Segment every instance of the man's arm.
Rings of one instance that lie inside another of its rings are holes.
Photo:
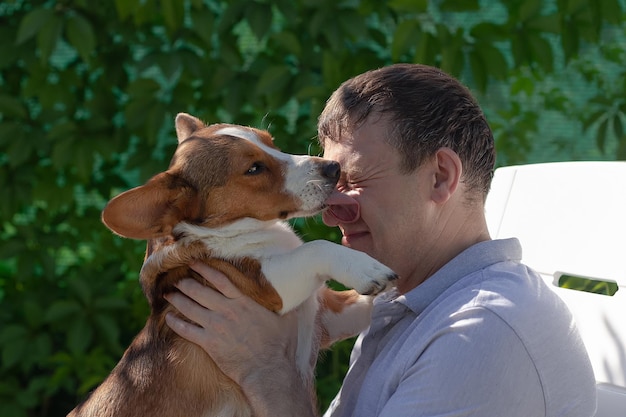
[[[179,312],[196,324],[187,322],[170,314],[165,319],[171,329],[182,337],[202,347],[213,359],[223,372],[241,386],[257,417],[306,416],[316,416],[314,397],[300,376],[295,365],[295,354],[297,342],[297,325],[296,314],[290,313],[280,316],[264,308],[245,296],[221,273],[201,264],[191,266],[218,290],[217,291],[202,285],[191,279],[181,281],[178,286],[181,292],[168,295],[167,299]]]

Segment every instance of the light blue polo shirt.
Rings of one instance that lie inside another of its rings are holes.
[[[371,327],[359,336],[352,352],[350,368],[339,393],[324,416],[330,417],[477,416],[486,417],[589,417],[594,415],[596,403],[595,379],[586,351],[567,307],[547,286],[536,273],[521,263],[521,248],[517,239],[484,241],[468,248],[420,285],[405,295],[400,295],[394,290],[375,298]]]

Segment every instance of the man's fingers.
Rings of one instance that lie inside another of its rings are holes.
[[[205,327],[209,318],[209,314],[211,306],[207,306],[180,293],[175,292],[173,293],[167,294],[163,297],[185,317],[194,322],[201,327]],[[209,304],[205,301],[210,297],[203,296],[204,303]],[[187,281],[195,283],[195,281],[188,279]],[[216,293],[216,296],[222,296]],[[205,288],[205,289],[209,290],[211,289]]]
[[[170,328],[170,329],[176,333],[180,336],[196,344],[201,345],[204,340],[203,333],[204,333],[204,329],[192,323],[186,321],[178,317],[171,312],[166,314],[165,319],[166,323]]]
[[[201,306],[211,310],[216,310],[225,299],[223,295],[217,291],[207,286],[205,286],[195,280],[190,278],[180,280],[178,283],[174,284],[181,292]]]
[[[220,292],[226,297],[232,299],[241,297],[243,295],[237,287],[229,280],[227,276],[203,263],[197,262],[190,265],[191,268],[198,273],[206,280],[210,283]]]

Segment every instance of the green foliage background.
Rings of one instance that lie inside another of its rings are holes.
[[[460,78],[477,93],[495,132],[500,165],[556,159],[626,159],[626,66],[624,0],[509,0],[387,0],[165,0],[65,1],[7,0],[0,3],[0,400],[0,416],[63,416],[107,375],[144,322],[148,308],[137,282],[145,243],[116,238],[99,221],[100,210],[111,196],[141,183],[166,167],[176,144],[173,131],[174,114],[185,110],[209,122],[232,122],[270,129],[281,149],[296,153],[318,153],[314,140],[316,118],[329,94],[344,80],[360,72],[394,62],[419,62],[438,66]],[[326,355],[318,369],[321,409],[326,406],[339,387],[346,368],[351,342],[345,342]],[[314,219],[294,223],[305,239],[338,239],[338,234]]]

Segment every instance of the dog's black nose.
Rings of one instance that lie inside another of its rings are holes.
[[[331,179],[339,179],[341,171],[339,163],[334,161],[330,161],[325,164],[325,165],[322,170],[322,173],[324,177]]]

